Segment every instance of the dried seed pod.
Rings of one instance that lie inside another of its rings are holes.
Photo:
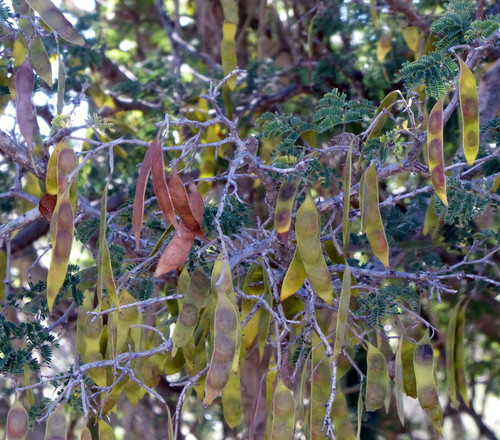
[[[388,392],[389,378],[387,364],[386,360],[382,352],[377,348],[369,343],[368,342],[367,365],[367,378],[365,404],[367,411],[375,411],[379,409],[383,406]]]
[[[63,403],[61,403],[56,409],[49,417],[47,421],[44,440],[62,440],[66,439],[66,417]]]
[[[414,365],[418,399],[422,408],[428,412],[435,427],[441,435],[441,428],[443,413],[439,400],[437,386],[435,380],[434,352],[427,332],[418,343],[415,348],[414,355]]]
[[[375,167],[373,164],[365,171],[363,179],[363,190],[362,213],[363,223],[370,246],[373,252],[387,268],[389,266],[389,247],[385,233],[385,231],[380,212],[379,203],[378,179]]]
[[[172,355],[175,356],[177,349],[186,345],[193,335],[196,326],[198,322],[201,310],[204,307],[210,291],[210,284],[207,277],[201,268],[197,268],[192,274],[188,289],[186,291],[179,316],[175,326],[172,338],[173,342]]]
[[[230,298],[235,298],[230,270],[229,262],[224,259],[214,265],[212,276],[212,282],[217,292],[218,301],[215,311],[213,327],[214,329],[214,347],[206,380],[204,405],[210,405],[217,395],[221,394],[228,381],[233,365],[239,349],[239,316],[235,305]]]
[[[303,264],[310,282],[316,293],[327,303],[331,305],[333,298],[333,289],[330,274],[323,255],[320,239],[320,235],[319,214],[315,204],[310,194],[307,194],[306,198],[298,210],[297,215],[295,228],[297,239],[297,244]]]
[[[478,100],[478,92],[475,78],[473,74],[462,59],[458,57],[460,65],[459,93],[460,105],[460,112],[462,124],[462,136],[464,152],[467,163],[472,166],[478,153],[480,140]]]
[[[436,194],[446,206],[448,205],[446,191],[446,180],[444,166],[443,143],[443,108],[444,96],[438,100],[431,111],[429,118],[427,140],[427,161],[430,171],[432,183]]]
[[[279,376],[273,396],[272,423],[270,440],[280,440],[293,439],[295,420],[295,404],[293,394],[284,384]]]
[[[286,243],[291,224],[292,215],[292,211],[298,186],[300,181],[299,179],[296,179],[292,182],[284,181],[281,185],[277,196],[274,221],[275,221],[275,228],[281,241]]]
[[[7,440],[25,440],[27,436],[28,430],[28,423],[29,421],[27,412],[23,405],[17,400],[12,406],[9,411],[7,416],[6,427],[6,436]]]

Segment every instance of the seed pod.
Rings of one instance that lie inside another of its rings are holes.
[[[435,380],[434,352],[427,332],[418,343],[415,348],[414,357],[414,364],[418,399],[421,407],[428,412],[435,427],[441,435],[441,427],[443,412],[439,400],[437,386]]]
[[[310,398],[309,421],[310,436],[311,440],[324,440],[325,436],[323,429],[323,423],[325,415],[325,407],[330,396],[332,371],[331,364],[326,358],[323,345],[319,345],[312,353],[312,370]],[[313,346],[321,344],[319,337],[314,332],[311,337],[311,342]]]
[[[261,360],[264,356],[264,352],[269,334],[269,330],[271,319],[271,313],[267,307],[262,307],[259,319],[258,338],[258,342],[259,354]],[[264,269],[263,275],[264,289],[264,293],[262,298],[268,305],[271,309],[273,305],[273,298],[267,275]]]
[[[394,377],[395,387],[395,393],[396,403],[398,415],[402,425],[404,426],[404,403],[403,394],[404,390],[403,377],[403,370],[402,355],[403,347],[402,338],[401,336],[396,353],[395,364],[395,373]]]
[[[272,424],[270,440],[280,440],[293,439],[295,420],[295,404],[292,392],[286,387],[279,376],[273,396]]]
[[[430,171],[432,183],[436,194],[446,206],[448,205],[446,191],[446,180],[444,166],[443,143],[443,106],[444,96],[438,100],[431,111],[429,118],[427,140],[427,161]]]
[[[447,388],[452,407],[457,409],[458,405],[455,371],[455,357],[456,335],[456,327],[457,315],[459,310],[460,302],[453,308],[451,312],[446,332],[445,352],[446,362],[446,372]]]
[[[222,393],[222,399],[224,419],[230,428],[234,428],[241,423],[242,410],[241,405],[241,396],[240,373],[240,368],[237,368],[231,372],[228,381]]]
[[[396,91],[393,91],[387,94],[380,104],[375,114],[374,120],[376,120],[370,133],[368,136],[368,139],[375,138],[379,136],[388,118],[388,114],[383,109],[390,109],[397,100],[400,94]]]
[[[103,420],[99,420],[98,423],[99,440],[116,440],[112,427]]]
[[[192,274],[188,289],[187,289],[178,319],[175,326],[172,338],[173,342],[172,355],[175,356],[177,349],[186,345],[192,337],[200,315],[201,310],[205,305],[210,289],[210,284],[208,279],[202,269],[198,268]]]
[[[456,384],[457,390],[466,405],[469,406],[469,400],[467,394],[467,386],[465,374],[464,345],[465,321],[465,312],[470,296],[462,300],[459,304],[459,309],[457,313],[454,359]]]
[[[214,347],[207,376],[205,390],[205,397],[203,403],[205,406],[210,405],[215,398],[222,392],[229,378],[238,348],[239,324],[238,314],[235,304],[229,299],[235,297],[230,270],[229,262],[224,259],[218,264],[214,264],[212,278],[212,282],[217,292],[218,299],[214,317]],[[225,266],[226,270],[222,271]]]
[[[62,440],[66,439],[66,417],[63,403],[61,403],[56,409],[49,417],[47,421],[44,440]]]
[[[479,125],[478,94],[476,82],[473,74],[462,59],[458,57],[460,66],[459,92],[462,127],[462,136],[464,152],[467,163],[472,166],[478,153],[479,147]]]
[[[341,348],[344,343],[345,338],[351,293],[351,276],[349,266],[346,264],[343,276],[341,294],[338,308],[335,341],[333,359],[337,357],[340,352]]]
[[[407,395],[414,398],[417,398],[417,391],[415,374],[414,367],[414,360],[413,362],[414,355],[415,345],[403,336],[401,341],[402,345],[402,351],[401,355],[403,380],[404,390]]]
[[[227,75],[233,70],[237,67],[236,44],[235,40],[237,28],[237,24],[228,22],[223,22],[223,38],[221,44],[221,52],[222,66],[224,75]],[[236,79],[233,75],[227,82],[228,86],[230,90],[234,90],[236,86]]]
[[[375,167],[373,164],[365,171],[363,181],[363,196],[362,209],[363,223],[370,246],[373,252],[387,268],[389,265],[389,248],[380,212],[379,203],[378,179]]]
[[[344,256],[340,254],[332,240],[328,240],[324,242],[324,246],[328,256],[333,264],[338,264],[347,265],[346,260]],[[358,294],[357,289],[351,289],[351,295],[357,298]],[[351,273],[351,286],[356,284],[356,280]],[[340,280],[343,280],[343,272],[336,272]]]
[[[359,184],[358,196],[360,211],[360,232],[361,234],[365,233],[366,227],[365,217],[364,204],[364,192],[365,186],[364,184],[366,172],[364,173],[363,173],[360,179]]]
[[[306,198],[299,209],[297,213],[295,229],[297,238],[297,244],[303,264],[310,282],[315,291],[326,303],[331,304],[333,299],[333,291],[331,277],[323,255],[320,239],[320,234],[319,215],[315,204],[310,194],[307,194]]]
[[[354,140],[350,144],[347,154],[343,172],[343,207],[342,226],[343,248],[346,254],[349,244],[350,225],[349,223],[350,201],[351,180],[352,176],[352,152]]]
[[[431,197],[426,213],[424,222],[423,233],[425,235],[431,234],[431,236],[433,239],[439,227],[440,221],[440,217],[436,214],[435,207],[436,197]]]
[[[298,186],[300,181],[299,179],[295,179],[293,182],[283,181],[280,187],[276,201],[275,216],[275,228],[281,241],[286,243],[291,224],[292,215],[292,211]]]
[[[141,346],[141,340],[142,332],[141,328],[132,328],[133,325],[141,325],[143,322],[142,317],[142,313],[139,313],[136,307],[128,307],[115,312],[117,317],[116,324],[117,331],[116,336],[116,353],[120,353],[124,351],[128,351],[127,345],[125,342],[130,335],[136,349],[139,350]],[[135,303],[136,299],[125,290],[122,290],[119,304],[122,306],[129,304]]]
[[[280,302],[282,302],[289,297],[298,291],[302,286],[306,279],[307,275],[304,265],[300,256],[300,252],[298,246],[297,246],[283,281],[280,298]]]
[[[28,414],[21,402],[17,401],[12,405],[9,411],[7,416],[6,427],[6,432],[7,440],[25,440],[27,436],[28,430]]]
[[[382,63],[387,55],[391,50],[392,46],[392,33],[393,32],[389,31],[388,32],[382,35],[379,40],[377,44],[377,58],[380,63]]]
[[[51,219],[50,232],[50,237],[52,245],[52,255],[47,280],[47,299],[49,312],[51,312],[56,297],[65,280],[71,252],[74,232],[73,217],[73,211],[71,203],[69,199],[69,191],[67,190],[59,197]]]
[[[248,295],[261,296],[264,290],[264,285],[261,265],[255,264],[251,264],[244,282],[243,291]],[[257,336],[259,327],[259,322],[261,313],[261,309],[258,309],[253,315],[242,330],[242,343],[247,351]],[[251,300],[243,299],[241,307],[241,320],[244,321],[245,319],[257,304],[257,300]]]
[[[332,405],[332,411],[331,413],[335,428],[335,435],[337,439],[348,440],[355,440],[355,436],[354,432],[353,427],[350,420],[350,414],[349,409],[347,405],[346,399],[341,389],[337,387],[337,391]]]
[[[406,28],[402,29],[402,32],[403,38],[408,47],[415,53],[418,49],[419,39],[420,35],[419,28],[418,26],[407,26]]]
[[[387,364],[385,357],[379,349],[369,343],[368,342],[367,365],[367,378],[365,404],[367,411],[375,411],[379,409],[383,406],[388,392],[389,378]]]

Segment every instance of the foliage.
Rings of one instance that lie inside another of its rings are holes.
[[[466,0],[405,2],[317,1],[146,1],[99,2],[94,12],[84,13],[74,1],[51,7],[47,0],[16,0],[11,7],[0,0],[0,245],[0,418],[12,407],[27,409],[32,439],[46,426],[49,439],[54,418],[65,411],[69,422],[59,436],[78,437],[86,425],[94,438],[118,438],[122,428],[128,438],[223,439],[251,438],[328,439],[494,438],[495,415],[487,407],[498,398],[499,320],[498,233],[500,123],[497,100],[498,79],[488,71],[498,65],[498,17],[495,2]],[[417,399],[410,412],[404,394]],[[481,412],[474,397],[485,396]]]

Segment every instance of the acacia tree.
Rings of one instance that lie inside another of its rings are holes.
[[[498,256],[499,118],[498,16],[494,2],[461,0],[408,2],[401,0],[359,1],[147,1],[99,2],[92,13],[83,13],[71,1],[58,8],[48,0],[14,0],[11,6],[0,0],[0,72],[2,181],[0,318],[1,426],[9,438],[101,438],[223,438],[388,438],[439,438],[444,431],[454,438],[497,438],[486,413],[490,397],[498,394]]]

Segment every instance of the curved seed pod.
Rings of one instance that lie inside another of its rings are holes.
[[[192,339],[195,328],[198,322],[201,310],[204,307],[210,291],[210,284],[208,279],[202,269],[198,268],[192,274],[188,289],[186,291],[179,316],[175,326],[172,338],[173,342],[172,355],[175,356],[178,348],[184,346]]]
[[[467,163],[472,166],[478,153],[480,136],[479,125],[478,96],[476,81],[473,74],[462,59],[458,57],[460,65],[459,94],[462,125],[462,136],[464,152]]]
[[[270,440],[280,440],[293,439],[295,420],[295,404],[293,394],[284,384],[279,376],[273,396],[272,423]]]
[[[374,119],[374,124],[372,129],[369,135],[368,134],[368,139],[374,138],[379,136],[388,118],[388,114],[384,112],[384,109],[390,109],[397,100],[399,95],[398,91],[393,91],[387,94],[380,104],[375,114]]]
[[[435,208],[435,204],[436,200],[435,197],[431,197],[426,213],[424,223],[423,232],[424,236],[430,233],[433,239],[439,227],[440,217],[436,213]]]
[[[377,44],[377,58],[380,63],[382,63],[389,52],[391,51],[392,47],[392,33],[393,32],[389,31],[388,32],[382,35],[379,40]]]
[[[85,46],[85,42],[80,35],[57,7],[49,0],[25,0],[41,17],[45,23],[66,40],[74,44]]]
[[[215,398],[222,392],[229,378],[237,352],[239,328],[239,324],[238,313],[234,304],[230,299],[235,297],[233,289],[229,263],[226,259],[215,262],[212,277],[212,283],[214,284],[218,299],[215,311],[213,327],[214,329],[214,346],[206,381],[205,392],[204,405],[210,405]]]
[[[271,355],[265,380],[266,398],[266,408],[270,408],[271,411],[267,411],[265,433],[264,440],[269,440],[270,439],[272,424],[272,410],[273,395],[277,376],[276,361],[273,353]]]
[[[264,290],[264,285],[261,266],[257,264],[251,264],[244,282],[243,290],[246,294],[256,296],[261,296]],[[260,307],[253,315],[242,330],[242,341],[246,351],[247,351],[257,336],[259,327],[259,323],[261,312]],[[243,299],[241,307],[241,320],[244,320],[257,304],[257,300],[251,300]]]
[[[351,276],[349,266],[347,264],[343,275],[341,294],[338,308],[335,341],[333,359],[337,358],[345,339],[350,300],[351,294]]]
[[[441,427],[443,414],[441,406],[439,401],[437,387],[435,380],[434,352],[427,332],[418,343],[415,348],[414,357],[414,364],[418,399],[421,407],[428,412],[435,427],[441,435]]]
[[[389,248],[380,212],[379,203],[378,179],[375,167],[373,164],[365,171],[363,182],[363,202],[362,211],[363,221],[369,243],[373,252],[387,268],[389,265]]]
[[[444,167],[443,144],[443,108],[444,96],[438,100],[431,111],[429,118],[427,140],[427,161],[430,171],[432,183],[436,194],[446,206],[448,205],[446,191],[446,180]]]
[[[85,427],[82,432],[80,436],[80,440],[92,440],[92,438],[90,430],[86,427]]]
[[[469,406],[469,400],[467,394],[467,386],[465,374],[464,345],[465,321],[465,313],[466,307],[469,301],[470,297],[466,297],[459,304],[459,309],[457,313],[456,324],[455,349],[454,355],[455,371],[456,384],[457,390],[466,405]]]
[[[327,303],[331,305],[333,298],[333,289],[330,274],[324,258],[321,246],[320,237],[319,213],[313,200],[310,194],[308,194],[297,212],[295,229],[297,238],[297,244],[303,264],[310,282],[316,293]]]
[[[343,172],[343,205],[342,226],[343,248],[346,254],[349,244],[350,225],[349,223],[350,201],[351,180],[352,176],[352,152],[354,140],[350,144],[347,154]]]
[[[288,238],[288,234],[290,229],[292,216],[292,211],[300,179],[296,179],[292,182],[284,181],[281,185],[277,196],[274,221],[275,221],[275,228],[281,241],[286,242]]]
[[[394,378],[395,386],[395,396],[398,415],[402,425],[404,426],[404,403],[403,394],[404,390],[403,377],[403,370],[402,355],[403,347],[402,338],[401,338],[396,352],[395,365],[395,374]]]
[[[222,393],[222,399],[224,419],[230,428],[234,428],[241,423],[242,410],[241,405],[240,373],[240,369],[239,367],[231,371],[229,379]]]
[[[28,422],[29,424],[28,414],[21,402],[17,401],[10,408],[7,416],[6,427],[6,440],[25,440],[27,436],[28,430]]]
[[[404,390],[407,395],[414,398],[417,398],[417,391],[415,374],[414,365],[414,356],[415,344],[408,340],[406,337],[402,336],[402,351],[401,355],[402,363],[402,369]]]
[[[66,417],[64,408],[64,404],[60,404],[56,409],[49,417],[47,421],[44,440],[62,440],[66,439]]]
[[[332,411],[331,413],[335,428],[335,434],[337,439],[348,440],[355,440],[355,434],[350,419],[350,414],[349,409],[347,405],[346,399],[340,388],[338,388],[332,405]]]
[[[69,198],[69,187],[60,197],[59,197],[51,219],[50,232],[50,238],[52,245],[52,255],[47,280],[47,299],[49,312],[52,312],[53,305],[56,297],[65,280],[71,252],[74,232],[72,203]]]
[[[302,286],[306,279],[307,275],[304,265],[300,256],[300,251],[297,245],[293,257],[283,281],[280,297],[280,302],[282,302],[289,297],[297,292]]]
[[[408,47],[415,53],[418,49],[419,40],[420,36],[419,27],[417,26],[407,26],[406,28],[402,29],[402,32],[403,38]]]
[[[379,349],[369,343],[368,342],[367,365],[367,378],[365,402],[367,412],[368,411],[375,411],[379,409],[383,406],[388,392],[389,378],[387,364],[385,357]]]
[[[116,438],[114,434],[114,432],[111,426],[103,420],[99,420],[98,423],[99,440],[116,440]]]

